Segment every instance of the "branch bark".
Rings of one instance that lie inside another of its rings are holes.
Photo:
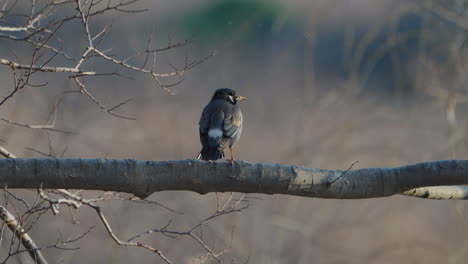
[[[351,170],[330,170],[306,168],[291,165],[252,163],[242,161],[228,162],[206,162],[195,160],[161,161],[91,159],[54,159],[34,158],[0,159],[0,187],[17,188],[82,189],[127,192],[142,197],[148,196],[154,192],[169,190],[182,190],[198,192],[202,194],[210,192],[228,192],[282,194],[311,197],[349,199],[384,197],[402,193],[417,197],[443,199],[461,199],[461,195],[424,195],[425,191],[434,189],[411,189],[424,187],[468,184],[468,160],[453,160],[426,162],[395,168],[370,168]],[[464,187],[458,187],[465,191]]]

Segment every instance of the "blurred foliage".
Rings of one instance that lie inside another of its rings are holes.
[[[184,25],[189,35],[193,35],[200,39],[202,43],[223,42],[230,46],[234,46],[246,44],[253,44],[269,40],[274,34],[283,33],[286,25],[293,23],[292,19],[285,10],[285,7],[281,4],[273,1],[255,0],[227,0],[225,1],[218,1],[204,9],[197,10],[188,15],[184,19]]]
[[[216,1],[204,8],[193,11],[183,17],[183,26],[187,33],[196,37],[201,49],[229,51],[236,53],[245,61],[256,61],[262,63],[271,63],[278,55],[287,54],[292,58],[292,68],[302,73],[306,64],[313,65],[310,70],[318,80],[332,78],[350,80],[359,87],[359,91],[373,91],[384,92],[388,95],[407,96],[415,93],[415,71],[420,70],[421,58],[440,64],[451,72],[455,65],[452,59],[454,54],[465,54],[466,29],[435,11],[426,2],[396,3],[394,10],[389,10],[380,20],[373,23],[348,23],[322,22],[314,32],[309,31],[310,23],[305,14],[292,13],[281,2],[258,0]],[[468,18],[467,0],[450,0],[448,1],[435,1],[431,3],[456,14],[463,18]],[[447,80],[453,77],[446,74]],[[303,55],[314,53],[308,57]]]
[[[452,10],[458,14],[466,18],[468,18],[468,1],[464,0],[445,0],[441,1],[439,0],[438,3],[446,8],[448,8]]]

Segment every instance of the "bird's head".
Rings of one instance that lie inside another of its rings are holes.
[[[236,96],[236,92],[234,90],[227,88],[221,88],[216,90],[212,98],[212,100],[219,99],[223,99],[233,104],[235,104],[240,100],[245,100],[248,98],[241,96]]]

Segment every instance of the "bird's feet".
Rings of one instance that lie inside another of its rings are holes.
[[[234,157],[233,153],[232,148],[233,147],[229,146],[230,154],[230,159],[227,159],[227,162],[228,160],[231,164],[232,167],[234,164]]]

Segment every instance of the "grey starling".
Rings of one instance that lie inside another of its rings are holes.
[[[240,100],[246,100],[247,98],[240,96],[236,96],[236,92],[234,90],[226,88],[222,88],[217,90],[216,90],[210,102],[203,110],[199,123],[199,132],[202,149],[197,158],[205,161],[222,159],[224,156],[224,150],[227,146],[229,147],[231,156],[229,161],[233,161],[234,159],[232,148],[241,136],[243,118],[241,110],[236,103]]]

